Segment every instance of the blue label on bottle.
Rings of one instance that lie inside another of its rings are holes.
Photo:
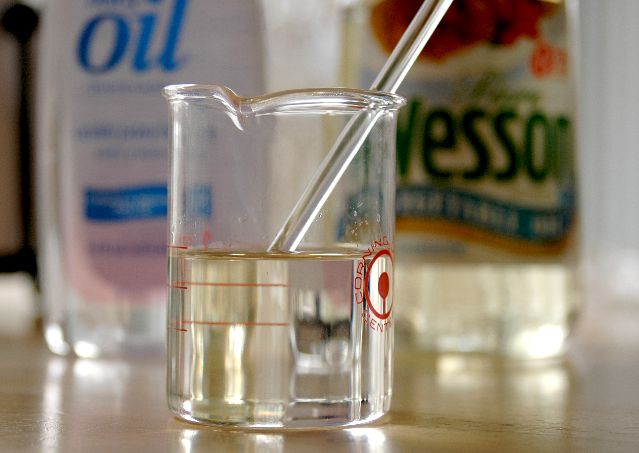
[[[160,218],[167,216],[167,185],[154,185],[111,189],[88,188],[85,192],[85,213],[88,220],[100,222],[112,222]]]
[[[116,222],[164,218],[167,214],[167,187],[163,185],[151,185],[110,189],[86,188],[85,193],[85,213],[88,220],[98,222]],[[210,218],[212,214],[212,190],[210,185],[196,185],[189,189],[190,193],[187,198],[189,202],[185,209],[186,217]]]

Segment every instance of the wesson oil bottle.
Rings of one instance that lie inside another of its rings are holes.
[[[492,352],[520,358],[556,356],[562,352],[578,309],[576,252],[578,225],[574,153],[575,115],[571,41],[575,2],[530,0],[456,0],[399,91],[410,100],[399,123],[397,142],[397,262],[396,279],[398,344],[443,352]],[[370,81],[420,5],[422,0],[382,0],[371,7],[363,38],[367,59],[362,65],[362,85]]]

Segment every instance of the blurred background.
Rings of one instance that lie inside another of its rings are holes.
[[[631,0],[620,0],[605,2],[594,0],[581,0],[580,49],[579,69],[580,82],[579,111],[581,120],[579,141],[583,222],[583,230],[586,282],[592,290],[607,298],[639,300],[639,179],[635,176],[639,165],[639,129],[636,123],[639,113],[639,86],[634,82],[639,66],[639,56],[633,43],[639,38],[639,2]]]
[[[0,168],[0,178],[2,185],[0,193],[0,252],[3,256],[12,255],[18,252],[23,240],[23,234],[20,222],[19,154],[18,139],[18,121],[17,114],[19,103],[19,79],[18,60],[19,54],[18,45],[14,36],[4,30],[0,36],[0,157],[2,164]],[[11,3],[4,0],[0,4],[3,10]]]
[[[35,231],[33,184],[32,177],[33,165],[32,154],[33,150],[32,115],[34,101],[31,91],[33,87],[35,66],[33,35],[37,31],[39,2],[20,2],[1,0],[0,6],[0,202],[0,335],[19,335],[32,327],[39,317],[36,281]]]
[[[639,86],[636,82],[639,60],[636,44],[639,40],[639,2],[635,0],[579,0],[578,108],[579,112],[578,159],[582,208],[582,267],[587,305],[615,300],[639,304],[639,178],[635,175],[639,168]],[[37,290],[32,250],[37,253],[37,241],[30,228],[34,224],[32,183],[28,178],[31,163],[29,159],[33,135],[27,126],[34,128],[31,89],[36,65],[30,29],[36,29],[37,18],[22,10],[16,11],[16,1],[0,0],[0,11],[3,15],[0,41],[0,334],[12,334],[29,328],[37,318]],[[27,3],[37,13],[44,2]]]

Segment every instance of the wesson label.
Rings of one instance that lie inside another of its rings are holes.
[[[454,3],[398,91],[410,101],[399,116],[397,143],[397,229],[405,246],[409,231],[413,249],[431,250],[446,254],[463,255],[474,250],[494,256],[496,251],[532,255],[561,254],[568,249],[576,221],[574,163],[573,89],[569,63],[567,23],[564,4],[521,0],[506,2],[488,1],[481,7],[471,0],[459,0]],[[421,2],[414,0],[381,0],[371,11],[362,84],[373,78],[372,64],[384,59]]]
[[[398,171],[397,212],[398,228],[424,228],[433,232],[452,223],[462,228],[448,233],[472,237],[471,229],[483,243],[491,235],[502,242],[513,241],[509,248],[544,253],[561,249],[573,226],[575,210],[573,163],[573,130],[571,118],[564,112],[546,112],[540,99],[543,95],[533,90],[509,90],[506,83],[494,74],[484,74],[472,82],[467,79],[466,84],[472,86],[461,102],[441,103],[427,103],[427,95],[414,95],[399,122],[397,143]],[[501,87],[497,92],[487,87],[497,84]],[[424,92],[428,93],[431,87],[424,85]]]

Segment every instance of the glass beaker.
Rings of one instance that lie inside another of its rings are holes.
[[[389,408],[391,395],[393,332],[393,256],[396,111],[405,103],[402,97],[385,93],[344,89],[295,90],[254,98],[240,98],[224,86],[178,85],[165,88],[164,93],[170,105],[170,115],[168,372],[168,396],[170,409],[181,418],[197,422],[261,428],[343,426],[379,419]],[[295,250],[279,250],[272,244],[303,191],[345,126],[355,116],[370,117],[371,127],[366,140],[337,182]]]

